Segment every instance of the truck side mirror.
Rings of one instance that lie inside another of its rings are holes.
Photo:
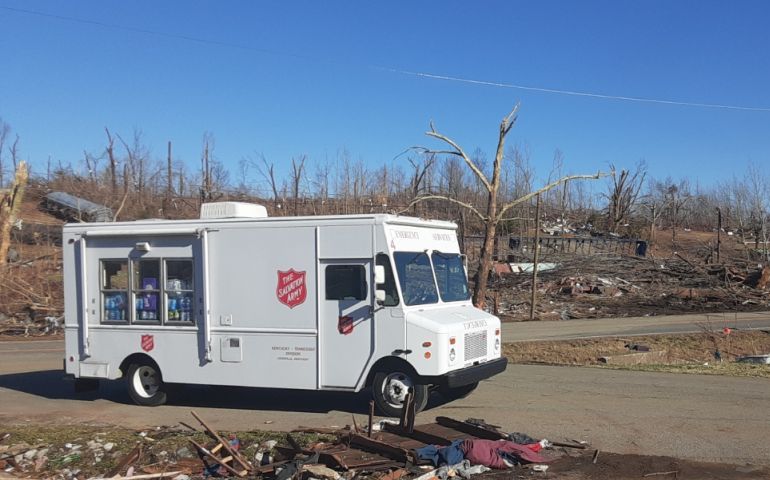
[[[377,303],[381,305],[385,302],[386,298],[386,294],[385,290],[377,289],[375,291],[375,298]]]
[[[460,254],[460,257],[462,261],[466,276],[467,279],[468,273],[468,258],[466,254]]]
[[[384,284],[385,282],[385,269],[383,265],[375,265],[374,272],[374,276],[375,284]]]

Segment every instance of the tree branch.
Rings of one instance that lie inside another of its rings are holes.
[[[504,128],[501,128],[501,136],[506,136],[515,123],[517,116],[517,112],[521,104],[517,103],[509,114],[505,118],[501,126]]]
[[[469,210],[477,216],[483,221],[487,220],[485,216],[480,213],[475,207],[468,203],[462,202],[453,198],[441,195],[425,195],[413,199],[407,207],[397,212],[397,214],[401,214],[408,211],[415,205],[423,201],[430,200],[441,200],[456,204],[465,208]]]
[[[599,179],[608,175],[605,173],[599,172],[596,174],[590,175],[586,174],[578,175],[571,175],[563,177],[552,182],[535,191],[531,192],[508,203],[502,206],[497,216],[498,223],[502,219],[505,212],[511,208],[517,205],[530,200],[538,195],[547,191],[565,182],[578,179]]]
[[[431,123],[431,131],[425,133],[426,135],[440,140],[452,146],[455,150],[443,153],[453,154],[461,157],[472,171],[479,179],[488,191],[492,191],[492,187],[489,181],[484,174],[473,161],[472,161],[458,144],[448,137],[434,130],[432,122]],[[434,153],[433,151],[428,150],[429,152]]]

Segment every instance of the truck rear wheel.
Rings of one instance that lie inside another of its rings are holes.
[[[129,395],[136,404],[146,406],[156,406],[164,404],[167,399],[167,394],[160,370],[154,363],[147,361],[134,363],[129,366],[126,377],[127,386]]]
[[[392,372],[379,372],[375,374],[372,385],[373,399],[380,412],[389,417],[400,417],[406,397],[410,387],[414,393],[415,411],[419,412],[423,410],[427,404],[429,395],[429,390],[428,385],[423,385],[415,384],[413,378],[408,374],[403,372],[396,371]]]

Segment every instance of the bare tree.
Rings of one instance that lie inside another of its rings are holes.
[[[11,131],[10,125],[4,121],[0,117],[0,189],[2,189],[4,185],[4,170],[5,166],[3,161],[5,144],[9,135]]]
[[[0,265],[6,264],[11,238],[11,230],[15,222],[20,209],[28,179],[28,171],[26,162],[20,161],[15,170],[15,179],[8,192],[4,193],[0,196]]]
[[[677,230],[686,219],[687,210],[687,206],[692,198],[690,194],[689,183],[685,178],[676,182],[670,177],[662,181],[654,181],[651,195],[652,203],[659,212],[659,216],[666,221],[671,229],[673,247],[676,248],[676,240]]]
[[[18,134],[17,134],[12,144],[9,148],[9,152],[11,156],[12,164],[14,171],[16,171],[18,162],[18,158],[19,154],[18,149],[18,144],[20,139]]]
[[[97,184],[98,166],[99,158],[89,153],[88,151],[84,150],[83,152],[87,175],[92,184],[96,186]]]
[[[610,166],[611,170],[607,193],[602,195],[608,200],[607,215],[607,229],[612,232],[616,232],[619,225],[627,222],[634,209],[646,176],[646,163],[642,160],[638,162],[634,171],[623,169],[618,173],[613,165]]]
[[[259,154],[261,162],[261,164],[254,161],[251,162],[258,172],[270,186],[273,198],[273,203],[275,208],[279,208],[279,196],[275,173],[274,165],[271,161],[269,164],[267,159],[263,154]]]
[[[317,208],[314,202],[314,213],[318,214],[319,210],[322,213],[327,213],[330,190],[330,166],[327,160],[322,163],[316,162],[312,183],[315,194],[315,198],[320,205]]]
[[[213,135],[209,132],[205,132],[203,136],[203,140],[201,160],[201,177],[200,200],[203,203],[211,200],[213,196],[212,189],[212,181],[211,160],[212,152],[214,147],[213,142],[214,142]]]
[[[436,159],[436,154],[428,153],[422,156],[422,161],[416,161],[412,158],[408,158],[409,163],[411,164],[413,169],[412,174],[410,188],[412,198],[416,198],[421,194],[424,189],[424,182],[426,175]],[[417,216],[417,204],[413,204],[413,214]]]
[[[250,185],[250,170],[252,166],[250,161],[246,158],[241,158],[238,164],[238,184],[236,188],[240,195],[247,195],[250,190],[249,183]]]
[[[767,220],[768,214],[767,207],[770,194],[770,184],[767,178],[760,169],[755,164],[751,163],[748,168],[745,184],[747,188],[748,197],[749,201],[751,229],[755,240],[755,249],[759,250],[759,242],[762,241],[762,253],[765,261],[769,260],[768,253],[768,235]]]
[[[104,128],[107,136],[107,145],[105,150],[109,163],[109,170],[112,198],[114,199],[117,194],[117,170],[118,162],[114,152],[114,139],[111,133],[107,127]]]
[[[482,221],[484,226],[484,236],[478,268],[477,280],[474,287],[473,302],[479,309],[484,306],[488,280],[492,268],[494,244],[498,223],[505,219],[506,213],[514,207],[529,201],[537,196],[573,179],[597,179],[604,175],[600,173],[592,175],[571,175],[560,178],[549,183],[537,190],[525,194],[501,205],[498,204],[498,194],[500,190],[502,165],[504,160],[505,142],[506,137],[515,123],[519,105],[517,104],[513,109],[500,123],[496,152],[492,169],[491,180],[465,152],[460,145],[450,138],[436,131],[431,122],[431,129],[425,134],[450,146],[448,150],[434,150],[423,147],[413,147],[419,151],[441,155],[451,155],[461,158],[487,192],[486,211],[483,213],[473,205],[444,195],[424,195],[412,200],[405,211],[417,203],[428,200],[436,199],[454,203],[470,211]]]
[[[293,214],[298,216],[298,205],[300,193],[300,185],[303,179],[305,164],[307,157],[306,155],[301,155],[299,159],[292,157],[291,162],[292,169],[291,172],[291,183],[293,203]]]

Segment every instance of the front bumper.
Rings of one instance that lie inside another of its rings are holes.
[[[460,387],[481,381],[503,372],[507,367],[508,362],[506,357],[496,359],[461,369],[452,371],[440,376],[425,376],[420,378],[418,383],[435,385],[450,388]]]

